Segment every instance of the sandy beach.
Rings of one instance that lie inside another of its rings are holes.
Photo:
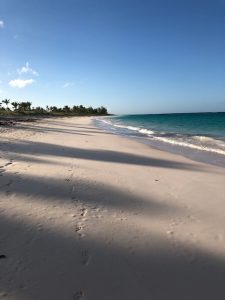
[[[90,117],[46,119],[31,123],[21,123],[9,128],[0,128],[0,299],[15,300],[76,300],[81,299],[96,300],[225,300],[225,169],[190,160],[184,157],[157,150],[133,140],[102,131],[92,125]]]

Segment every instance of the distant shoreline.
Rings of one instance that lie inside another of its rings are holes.
[[[0,114],[0,126],[11,126],[17,123],[18,122],[34,122],[42,119],[51,118],[75,117],[93,117],[98,116],[96,117],[105,116],[112,116],[112,114],[100,115],[93,115],[85,114],[81,115],[75,114],[10,114],[4,115]]]

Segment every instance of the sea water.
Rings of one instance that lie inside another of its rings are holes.
[[[137,138],[141,141],[149,144],[159,149],[181,154],[200,161],[211,163],[222,166],[225,166],[225,112],[220,112],[218,113],[195,113],[173,114],[154,114],[132,115],[126,115],[102,117],[96,118],[94,121],[97,126],[117,134],[128,136],[132,138]]]

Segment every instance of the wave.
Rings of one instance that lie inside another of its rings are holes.
[[[115,124],[108,120],[101,119],[95,118],[95,119],[104,123],[110,125],[114,127],[126,129],[142,133],[143,134],[151,135],[155,133],[154,131],[147,129],[139,127],[131,126],[122,125],[118,124]]]
[[[138,127],[131,126],[119,125],[113,124],[113,126],[120,128],[122,128],[138,132],[145,134],[151,135],[154,134],[154,131]]]
[[[102,119],[95,118],[95,120],[101,121],[101,122],[112,125],[113,127],[113,123],[109,121]]]
[[[197,150],[205,151],[219,154],[224,155],[225,155],[225,150],[220,149],[216,148],[209,147],[205,145],[197,145],[190,142],[176,140],[163,137],[156,137],[155,135],[154,139],[171,144],[178,146],[186,147],[191,148]],[[207,137],[206,138],[207,140]]]
[[[199,135],[200,136],[192,136],[193,139],[203,142],[210,142],[216,140],[212,138],[207,136],[203,136]]]
[[[181,134],[171,133],[159,131],[154,131],[150,129],[128,125],[118,124],[113,123],[109,120],[101,119],[96,119],[108,125],[109,125],[109,129],[113,129],[118,128],[118,133],[129,134],[129,132],[136,132],[136,136],[144,135],[148,139],[152,141],[153,140],[165,143],[176,146],[189,148],[202,151],[214,153],[222,155],[225,155],[225,142],[211,137],[200,135],[190,135],[192,134],[187,135]],[[124,129],[122,133],[120,129]]]

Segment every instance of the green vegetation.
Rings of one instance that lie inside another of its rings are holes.
[[[48,115],[61,116],[66,115],[70,116],[83,115],[108,115],[107,109],[103,106],[96,108],[91,107],[91,106],[86,108],[82,105],[70,107],[66,105],[62,108],[61,108],[54,106],[46,106],[46,108],[38,107],[32,107],[32,103],[28,101],[26,102],[19,102],[13,101],[12,103],[9,99],[5,99],[0,102],[0,115],[9,115],[7,116],[13,115],[11,116],[18,115]]]

